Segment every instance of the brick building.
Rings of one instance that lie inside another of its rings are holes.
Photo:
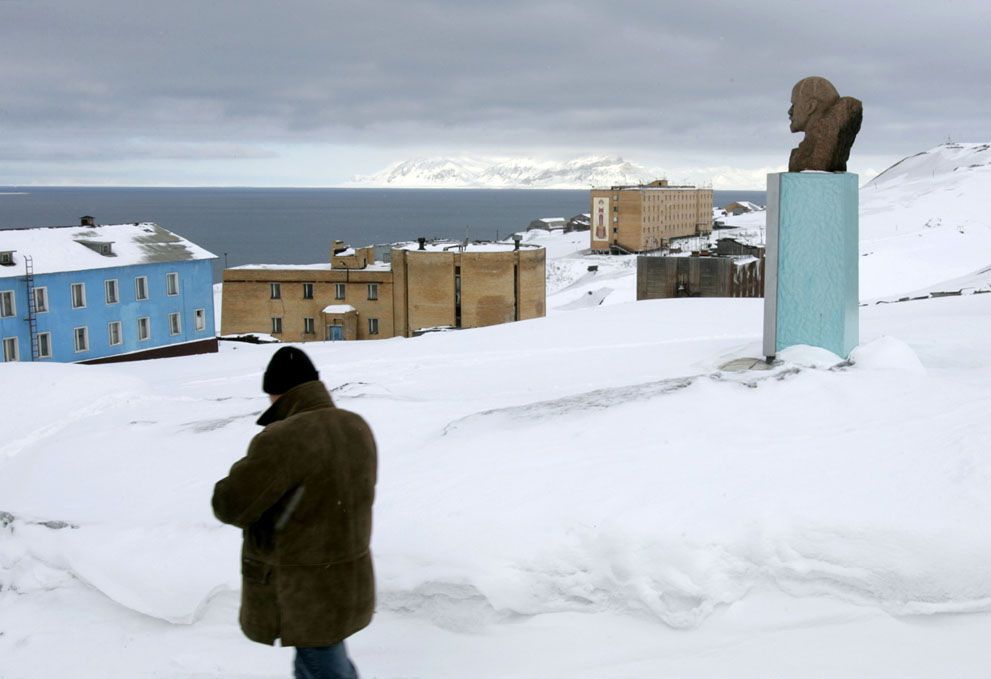
[[[345,249],[337,246],[329,264],[298,266],[252,265],[224,270],[223,278],[222,330],[225,334],[264,333],[288,342],[390,338],[394,336],[411,336],[424,329],[439,327],[471,328],[545,316],[545,250],[541,247],[508,243],[421,242],[392,246],[389,263],[374,261],[373,248]]]
[[[591,193],[592,226],[590,234],[590,247],[593,252],[644,252],[664,248],[670,239],[708,233],[712,230],[713,190],[688,186],[670,186],[666,180],[658,180],[645,185],[627,186],[593,189]]]
[[[637,300],[682,297],[764,297],[765,256],[763,247],[746,245],[729,239],[719,240],[717,253],[713,255],[706,251],[693,253],[689,256],[656,256],[642,255],[637,258]]]

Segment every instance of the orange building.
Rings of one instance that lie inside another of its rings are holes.
[[[591,193],[591,212],[590,247],[593,252],[644,252],[666,247],[670,239],[708,233],[712,230],[713,190],[688,186],[670,186],[666,180],[658,180],[645,185],[627,186],[593,189]]]
[[[253,333],[268,334],[287,342],[365,339],[411,336],[423,330],[436,327],[471,328],[545,316],[546,295],[545,252],[542,247],[517,243],[485,243],[433,242],[421,241],[392,246],[389,263],[374,261],[373,248],[345,249],[337,242],[329,264],[300,266],[248,265],[223,271],[222,331],[225,335]]]

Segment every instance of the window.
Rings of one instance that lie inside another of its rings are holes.
[[[140,276],[135,278],[135,296],[136,300],[148,300],[148,285],[146,276]]]
[[[105,298],[107,304],[115,304],[119,302],[118,279],[105,280]]]
[[[109,344],[112,346],[122,345],[122,328],[120,320],[108,323],[108,332]]]
[[[345,300],[345,283],[335,283],[335,300]]]
[[[49,332],[43,332],[38,334],[38,358],[51,358],[52,354],[51,333]]]
[[[73,309],[86,307],[85,288],[85,283],[76,283],[71,285],[71,305]]]
[[[303,299],[313,299],[313,283],[302,283],[303,291]]]
[[[14,291],[0,291],[0,317],[13,317],[16,313],[14,295]]]
[[[73,330],[74,340],[74,349],[76,353],[88,351],[89,350],[88,337],[88,327],[78,327]]]
[[[0,265],[8,266],[13,265],[12,251],[4,251],[0,253]]]
[[[169,314],[169,321],[170,335],[177,335],[181,334],[181,321],[180,314],[177,312]]]
[[[2,343],[2,347],[3,361],[6,362],[18,361],[18,338],[14,337],[9,338],[3,338]]]
[[[179,294],[179,280],[178,273],[166,273],[166,283],[167,295],[171,296],[175,296]]]
[[[150,339],[150,321],[149,317],[140,317],[137,319],[138,341],[144,341]]]
[[[378,284],[373,283],[367,285],[368,295],[368,300],[378,300]]]
[[[272,325],[272,334],[282,334],[282,317],[271,317]]]
[[[270,283],[270,299],[281,299],[281,283]]]
[[[49,311],[48,296],[46,287],[34,288],[34,293],[35,313],[45,313]]]
[[[304,318],[304,334],[315,334],[315,323],[314,318]]]
[[[368,318],[368,334],[373,335],[378,334],[379,330],[378,325],[378,318]]]
[[[194,312],[194,327],[197,332],[205,331],[206,327],[205,309],[195,309]]]

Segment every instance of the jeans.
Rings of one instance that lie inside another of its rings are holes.
[[[344,641],[334,645],[323,647],[297,647],[294,665],[295,679],[358,679],[357,671],[347,655]]]

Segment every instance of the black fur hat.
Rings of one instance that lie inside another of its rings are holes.
[[[278,395],[285,394],[288,390],[305,382],[317,380],[319,375],[313,364],[303,351],[291,346],[281,348],[274,354],[267,367],[263,379],[263,391],[268,394]]]

